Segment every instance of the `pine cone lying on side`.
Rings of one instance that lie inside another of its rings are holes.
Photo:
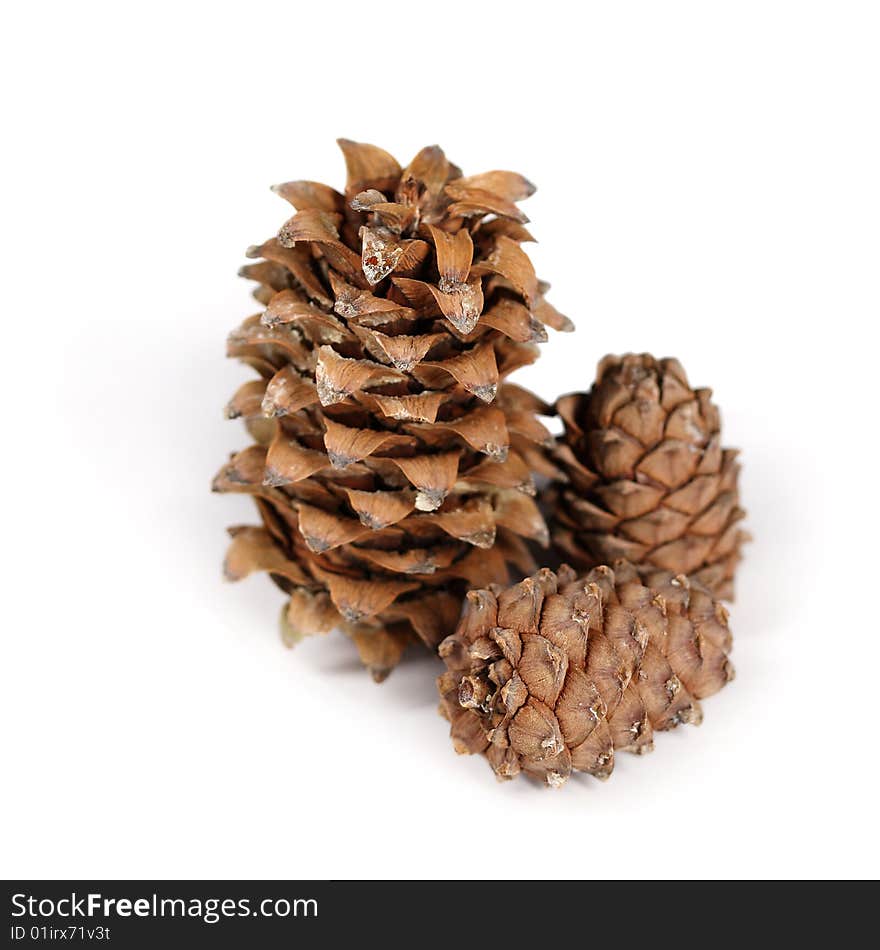
[[[450,720],[452,740],[458,753],[484,753],[499,779],[513,778],[522,770],[554,787],[563,784],[574,769],[605,779],[612,773],[616,751],[647,752],[652,748],[652,734],[683,722],[700,723],[702,714],[697,700],[715,693],[734,676],[727,654],[732,644],[725,610],[700,583],[666,572],[653,572],[643,584],[634,566],[621,561],[612,569],[602,565],[580,579],[565,565],[556,573],[544,569],[513,587],[470,591],[457,631],[441,643],[439,651],[449,668],[438,680],[442,713]]]
[[[675,359],[657,359],[647,354],[605,357],[599,364],[596,380],[590,392],[570,394],[559,399],[556,406],[565,426],[554,454],[562,477],[545,496],[554,540],[562,558],[583,569],[625,558],[640,566],[686,574],[708,586],[718,598],[732,599],[734,573],[746,535],[738,524],[745,515],[739,504],[737,451],[722,448],[719,411],[711,401],[711,389],[691,389],[682,365]]]
[[[534,190],[521,175],[500,170],[465,178],[437,146],[424,148],[405,169],[379,147],[340,140],[348,171],[345,195],[315,182],[290,182],[273,189],[297,209],[275,238],[247,252],[256,262],[241,272],[260,283],[255,295],[265,309],[230,335],[228,353],[250,364],[260,376],[240,387],[227,408],[228,417],[243,417],[256,443],[233,457],[216,478],[214,490],[252,494],[263,526],[234,528],[225,574],[233,580],[263,569],[291,596],[282,618],[288,641],[340,627],[353,638],[363,661],[378,681],[395,666],[408,642],[420,641],[432,648],[454,627],[466,588],[506,580],[510,563],[521,573],[534,568],[524,539],[547,543],[547,529],[535,503],[532,471],[547,469],[545,451],[552,438],[535,416],[549,409],[527,391],[504,381],[510,373],[535,359],[547,325],[565,331],[572,325],[549,304],[521,243],[532,240],[516,203]]]

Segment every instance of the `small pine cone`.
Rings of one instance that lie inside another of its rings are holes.
[[[613,569],[601,565],[579,579],[567,565],[555,573],[545,568],[513,587],[470,591],[457,631],[441,643],[439,650],[449,669],[438,679],[442,713],[451,723],[451,737],[458,753],[484,753],[499,779],[509,779],[523,771],[553,787],[562,785],[575,769],[605,780],[612,772],[616,751],[650,752],[653,732],[672,728],[681,722],[700,723],[702,715],[698,700],[714,693],[734,677],[727,654],[732,644],[725,608],[700,583],[669,572],[654,572],[647,587],[633,565],[621,560]]]
[[[572,324],[549,304],[521,243],[532,240],[516,202],[530,195],[534,187],[519,174],[499,170],[465,178],[436,145],[422,150],[406,168],[376,146],[340,140],[349,175],[344,194],[316,182],[289,182],[273,189],[297,209],[276,236],[247,253],[254,261],[241,274],[259,282],[255,295],[263,308],[229,337],[228,354],[249,364],[260,376],[240,387],[227,408],[229,418],[242,417],[256,443],[234,456],[214,480],[215,491],[248,493],[255,499],[263,527],[234,528],[225,574],[233,580],[263,569],[291,596],[281,624],[286,643],[338,627],[350,635],[377,681],[395,667],[408,643],[420,642],[432,649],[453,629],[467,588],[507,581],[509,564],[521,574],[535,568],[525,541],[547,544],[547,528],[537,507],[532,472],[547,466],[546,451],[554,439],[536,418],[550,409],[529,392],[505,381],[510,372],[535,360],[547,326],[566,331]]]
[[[647,354],[605,357],[599,364],[596,381],[590,391],[560,397],[555,407],[565,426],[553,455],[559,470],[545,497],[554,543],[561,557],[582,570],[623,558],[646,570],[657,569],[686,574],[706,585],[717,598],[732,599],[735,570],[746,535],[739,526],[744,513],[739,504],[737,450],[722,448],[719,411],[711,401],[711,389],[691,389],[682,365],[675,359],[657,359]]]

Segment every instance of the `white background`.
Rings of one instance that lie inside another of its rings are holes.
[[[0,62],[4,92],[2,202],[4,459],[2,463],[3,651],[3,876],[214,877],[609,877],[874,876],[878,874],[877,345],[880,196],[878,5],[866,2],[295,4],[255,4],[19,4],[5,14]],[[737,681],[706,703],[704,726],[659,736],[653,756],[621,758],[610,782],[573,781],[556,793],[522,781],[497,785],[485,761],[455,756],[436,708],[433,659],[415,660],[378,687],[359,669],[350,643],[334,634],[286,652],[275,634],[281,594],[263,577],[230,587],[219,579],[226,524],[255,521],[247,500],[208,493],[212,473],[247,437],[220,410],[247,370],[223,359],[225,333],[256,308],[237,272],[246,246],[272,236],[289,211],[267,186],[297,177],[344,183],[336,136],[377,142],[403,159],[437,141],[467,173],[512,166],[540,186],[525,208],[540,241],[531,254],[554,288],[550,299],[578,322],[575,336],[554,335],[521,381],[548,396],[589,385],[597,359],[608,351],[645,350],[681,358],[694,384],[712,385],[724,414],[727,443],[743,448],[743,491],[753,534],[732,611]]]

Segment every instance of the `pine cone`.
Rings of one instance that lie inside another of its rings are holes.
[[[535,417],[549,409],[530,393],[504,381],[513,370],[534,360],[547,325],[564,331],[573,326],[550,305],[520,242],[532,240],[516,202],[533,193],[533,186],[517,173],[496,171],[465,178],[437,146],[423,149],[405,169],[379,147],[340,140],[348,173],[345,195],[317,182],[288,182],[273,189],[297,209],[275,238],[247,251],[257,262],[241,270],[260,284],[254,294],[265,308],[230,335],[228,353],[253,366],[261,378],[243,384],[229,404],[226,415],[243,418],[256,443],[233,457],[215,479],[214,489],[252,494],[262,519],[262,527],[235,528],[225,571],[232,580],[263,569],[291,596],[281,619],[287,642],[339,627],[350,635],[377,681],[385,677],[411,641],[434,647],[455,625],[466,588],[506,580],[511,563],[521,573],[534,569],[525,538],[547,544],[547,529],[534,499],[533,469],[546,467],[545,453],[553,438]]]
[[[634,566],[621,560],[613,569],[601,565],[579,580],[567,565],[556,574],[546,568],[513,587],[470,591],[457,631],[441,643],[439,651],[449,668],[438,680],[442,713],[450,720],[453,743],[459,753],[484,753],[499,779],[513,778],[522,770],[554,787],[563,784],[574,769],[603,779],[611,775],[616,751],[650,752],[653,731],[670,729],[680,722],[700,723],[702,714],[697,700],[715,693],[734,676],[727,654],[732,644],[725,610],[700,583],[666,572],[652,572],[644,585]]]
[[[738,524],[745,515],[739,504],[737,451],[721,447],[719,410],[711,401],[711,389],[691,389],[681,364],[674,359],[657,360],[648,354],[605,357],[599,364],[596,381],[588,394],[578,393],[559,398],[556,408],[565,426],[553,457],[560,467],[559,478],[546,495],[553,540],[562,558],[583,569],[625,558],[639,566],[687,574],[707,586],[716,597],[732,599],[734,573],[746,535]]]

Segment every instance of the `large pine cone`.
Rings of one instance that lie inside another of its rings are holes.
[[[513,587],[470,591],[458,630],[439,645],[448,669],[438,680],[442,713],[450,720],[452,740],[458,753],[484,753],[499,779],[514,778],[521,770],[555,787],[564,783],[574,769],[604,779],[610,775],[617,751],[650,752],[653,731],[670,729],[680,722],[700,723],[702,714],[697,700],[715,693],[734,676],[727,654],[732,644],[725,610],[700,583],[666,572],[653,572],[644,585],[634,566],[621,561],[612,569],[602,565],[580,579],[565,565],[556,574],[544,569]]]
[[[298,210],[274,238],[247,253],[260,261],[243,268],[242,274],[259,282],[255,295],[265,308],[230,335],[228,352],[256,368],[260,378],[242,385],[227,408],[229,417],[243,417],[257,443],[234,456],[215,479],[214,490],[251,493],[262,517],[262,527],[235,528],[225,570],[231,579],[264,569],[291,597],[282,619],[288,641],[339,627],[353,638],[364,662],[378,680],[387,675],[411,640],[433,647],[455,626],[465,589],[507,579],[509,563],[521,573],[534,568],[524,539],[547,543],[547,529],[534,500],[533,470],[547,470],[546,447],[553,440],[535,416],[549,410],[529,392],[503,381],[513,370],[534,360],[548,325],[565,331],[572,324],[548,304],[521,242],[532,240],[515,202],[530,195],[534,187],[517,173],[497,171],[465,178],[437,146],[423,149],[405,170],[381,148],[342,140],[348,176],[345,195],[317,182],[291,182],[274,188]]]
[[[553,540],[562,558],[583,569],[625,558],[642,567],[691,575],[712,590],[716,597],[732,599],[735,570],[746,535],[739,526],[744,513],[739,504],[737,451],[722,448],[719,411],[711,401],[711,389],[691,389],[682,365],[675,359],[656,359],[648,354],[605,357],[599,364],[596,381],[589,392],[560,397],[556,407],[565,427],[554,454],[562,476],[547,494]]]

